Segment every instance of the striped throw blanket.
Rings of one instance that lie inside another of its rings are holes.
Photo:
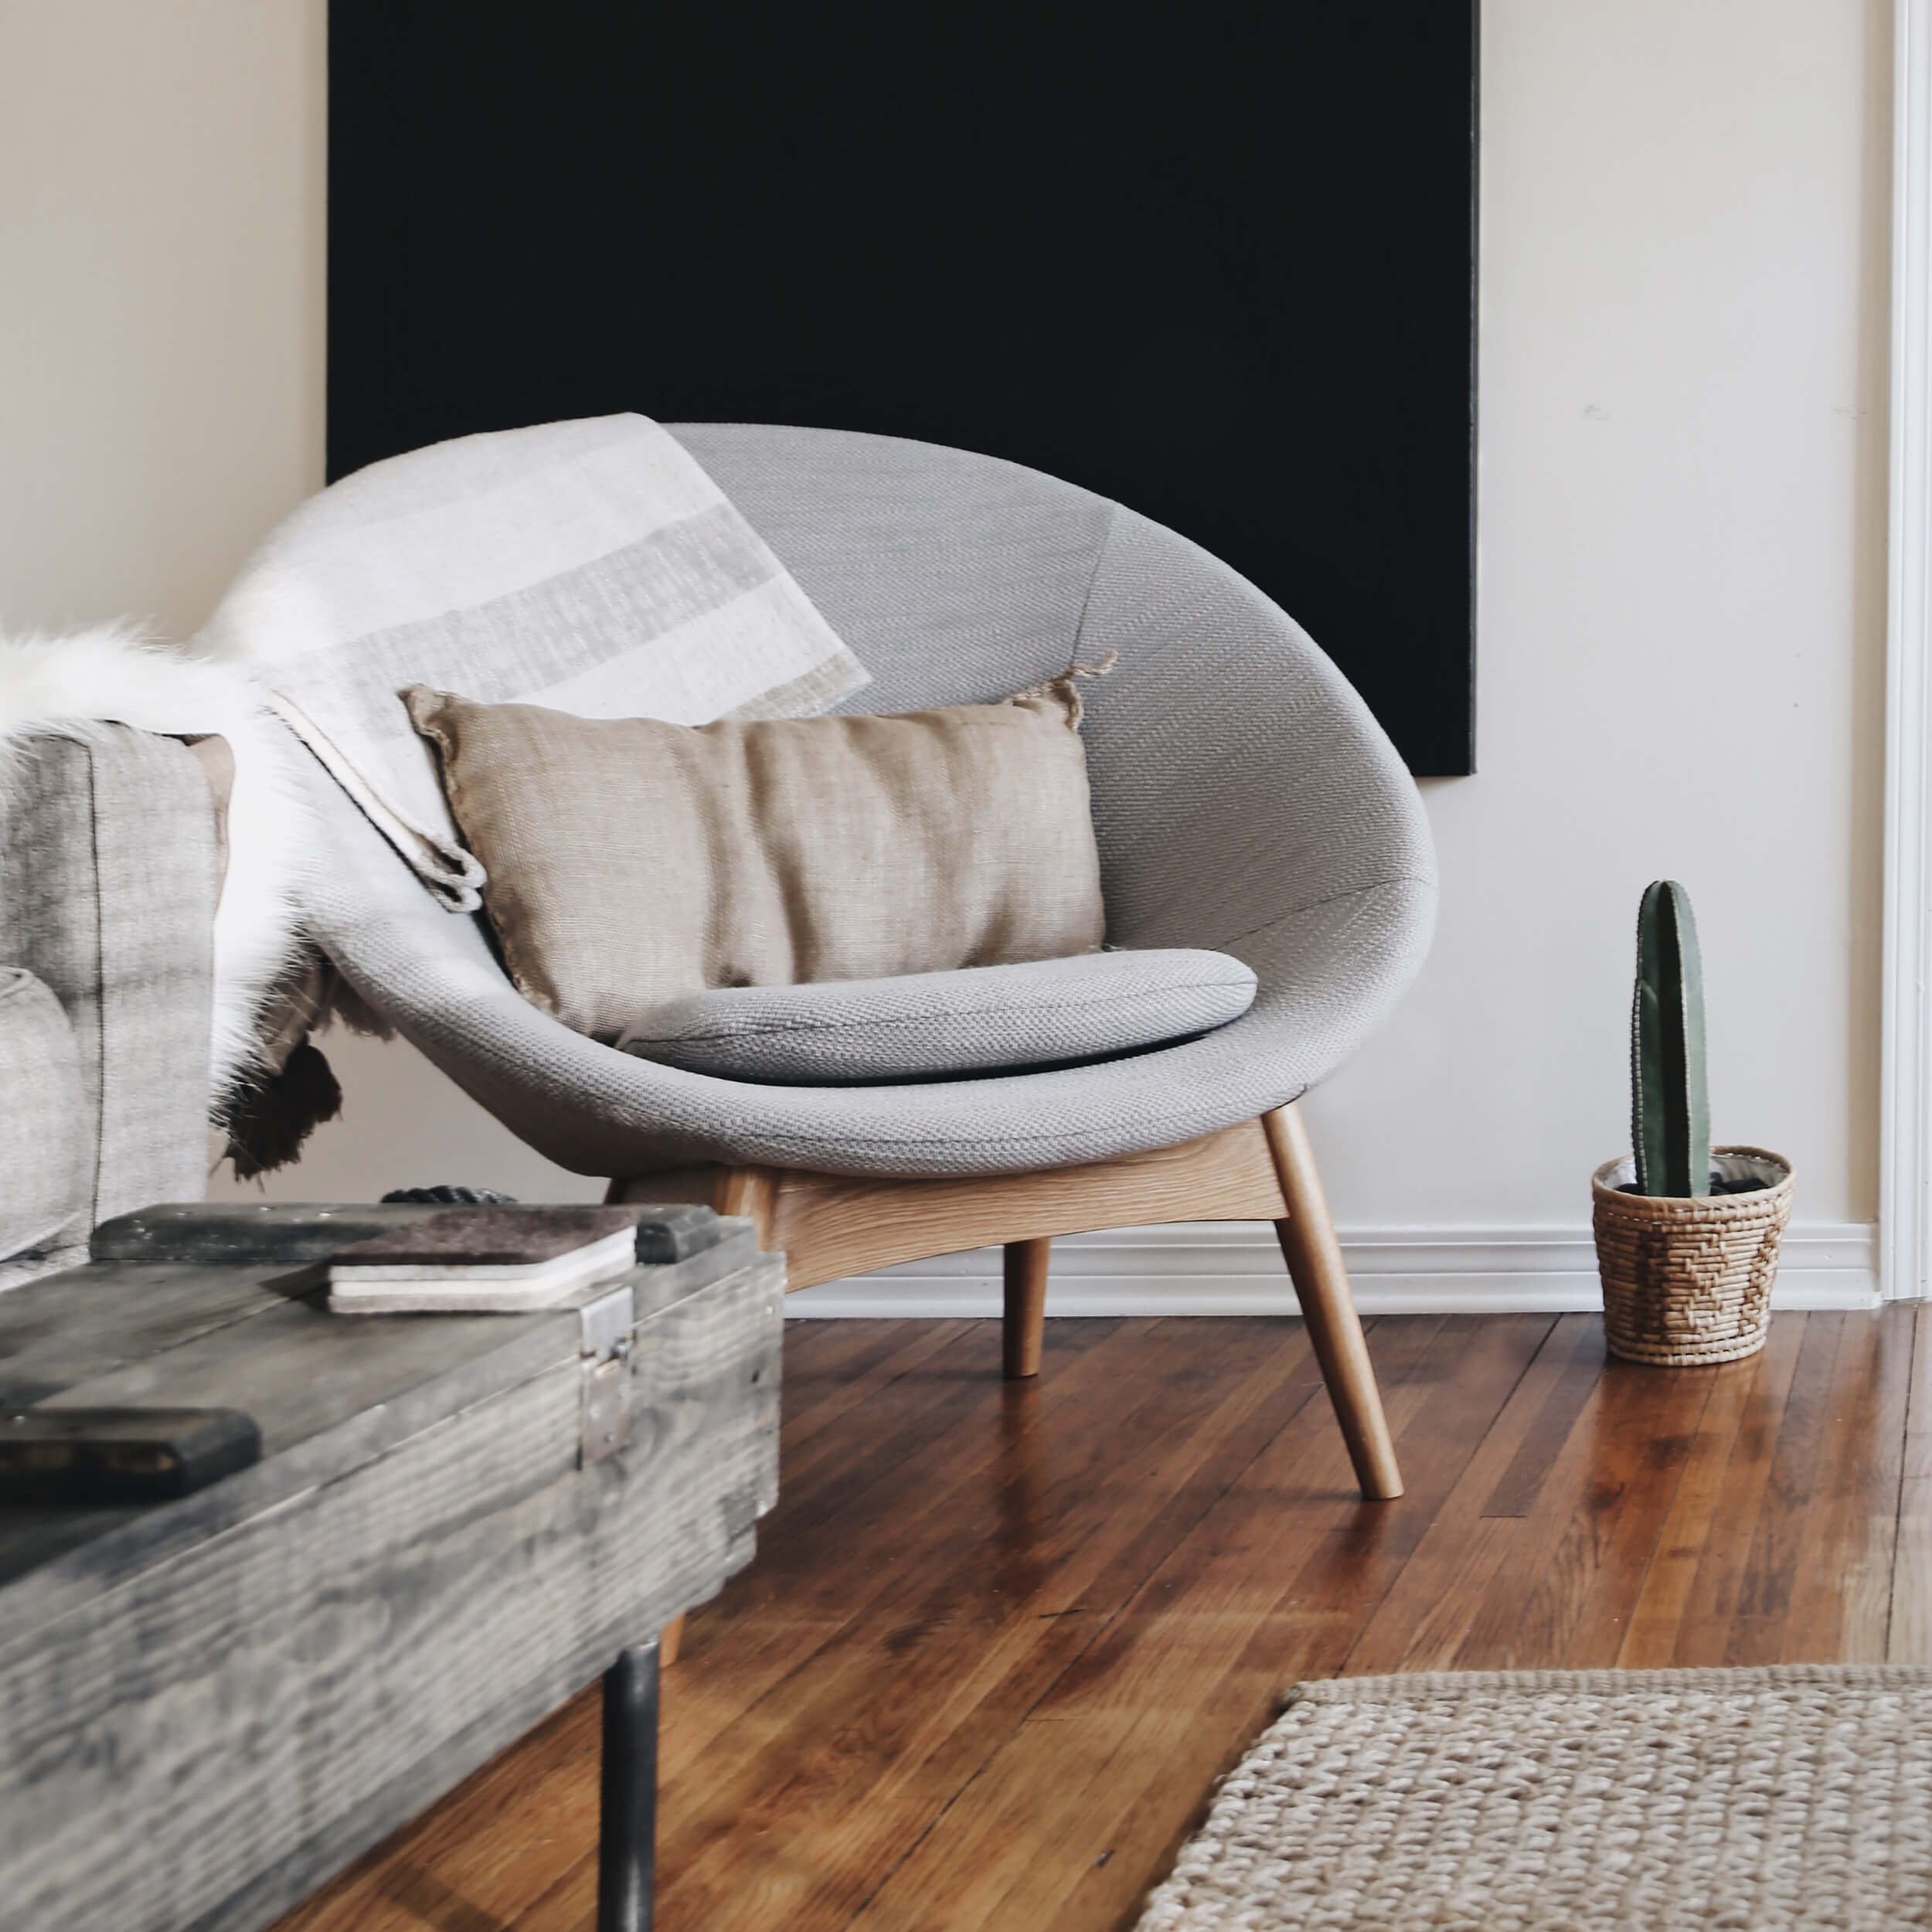
[[[588,717],[645,716],[679,723],[815,715],[866,683],[869,677],[772,553],[702,468],[659,424],[629,413],[464,437],[372,464],[313,497],[275,531],[242,572],[198,642],[209,655],[252,662],[278,713],[452,910],[475,910],[485,873],[457,838],[429,747],[417,735],[396,692],[421,682],[483,702],[528,702]]]

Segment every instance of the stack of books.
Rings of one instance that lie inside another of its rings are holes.
[[[630,1270],[636,1263],[637,1216],[624,1208],[498,1206],[457,1206],[340,1250],[328,1264],[330,1310],[344,1314],[445,1313],[521,1313],[571,1304],[588,1288]]]

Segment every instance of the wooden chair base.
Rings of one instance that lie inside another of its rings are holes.
[[[1007,1379],[1026,1379],[1038,1375],[1043,1345],[1045,1308],[1051,1255],[1051,1236],[1040,1236],[1004,1243],[1003,1370]]]
[[[681,1614],[662,1627],[658,1640],[658,1662],[661,1668],[668,1668],[677,1661],[680,1651],[685,1620],[685,1614]]]
[[[1111,1226],[1199,1219],[1273,1220],[1363,1495],[1386,1500],[1403,1493],[1393,1446],[1311,1152],[1298,1111],[1292,1105],[1189,1143],[1087,1165],[1006,1175],[910,1179],[861,1178],[761,1168],[698,1167],[613,1181],[607,1199],[615,1203],[692,1199],[754,1221],[764,1244],[786,1253],[788,1288],[796,1290],[902,1262],[992,1245],[1005,1248],[1004,1368],[1009,1379],[1030,1378],[1039,1371],[1051,1240],[1056,1235]]]

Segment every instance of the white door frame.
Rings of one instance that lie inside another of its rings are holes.
[[[1883,1293],[1891,1298],[1923,1298],[1932,1291],[1932,0],[1895,0],[1889,512],[1881,1095],[1879,1270]]]

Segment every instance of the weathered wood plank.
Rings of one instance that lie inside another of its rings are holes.
[[[512,1318],[439,1318],[382,1325],[342,1320],[264,1287],[257,1270],[196,1271],[246,1277],[251,1305],[233,1320],[189,1334],[174,1348],[64,1387],[43,1399],[53,1406],[209,1405],[240,1408],[253,1416],[264,1435],[264,1460],[209,1488],[179,1500],[134,1509],[0,1507],[0,1641],[53,1621],[120,1577],[146,1568],[168,1551],[216,1534],[370,1458],[459,1406],[576,1356],[580,1323],[573,1311]],[[124,1293],[138,1284],[118,1281],[94,1291]],[[13,1312],[0,1306],[0,1325]]]
[[[248,1283],[247,1312],[186,1334],[175,1347],[63,1387],[45,1399],[49,1406],[81,1406],[167,1403],[238,1407],[253,1415],[264,1436],[264,1461],[197,1495],[137,1509],[0,1508],[0,1641],[52,1620],[124,1575],[356,1466],[444,1416],[577,1355],[582,1321],[574,1309],[517,1316],[332,1317],[316,1301],[290,1300],[253,1270],[183,1270],[201,1278],[211,1299],[231,1295],[239,1279]],[[600,1289],[628,1285],[640,1320],[746,1263],[757,1251],[749,1229],[733,1223],[726,1240],[682,1263],[637,1271]],[[117,1268],[89,1294],[137,1304],[151,1270]],[[0,1302],[0,1335],[9,1333],[15,1311]]]
[[[0,1927],[255,1927],[394,1825],[398,1803],[419,1805],[469,1771],[611,1654],[716,1589],[750,1555],[751,1526],[774,1492],[782,1267],[764,1258],[645,1318],[630,1359],[635,1386],[630,1446],[606,1463],[577,1467],[581,1369],[573,1355],[471,1404],[444,1409],[370,1461],[150,1564],[31,1636],[0,1645]]]
[[[156,1262],[291,1268],[327,1260],[347,1247],[447,1211],[440,1204],[263,1203],[161,1203],[102,1223],[89,1239],[90,1253],[95,1261]],[[718,1219],[690,1203],[651,1203],[641,1193],[631,1207],[638,1223],[638,1258],[641,1264],[667,1264],[684,1260],[715,1244],[722,1235]]]
[[[128,1264],[64,1270],[8,1291],[0,1303],[0,1402],[26,1407],[73,1385],[255,1315],[265,1306],[258,1270],[219,1270]]]
[[[43,1294],[0,1306],[0,1341],[14,1372],[53,1406],[216,1401],[255,1413],[269,1441],[263,1463],[195,1497],[141,1512],[0,1511],[0,1539],[16,1571],[0,1595],[0,1925],[255,1926],[598,1672],[613,1651],[710,1593],[750,1554],[752,1523],[774,1498],[781,1262],[756,1255],[748,1228],[712,1225],[719,1244],[626,1278],[637,1327],[624,1371],[634,1396],[630,1444],[609,1461],[577,1467],[586,1318],[570,1310],[517,1318],[336,1321],[302,1295],[300,1271],[264,1282],[261,1267],[109,1264],[37,1285]]]

